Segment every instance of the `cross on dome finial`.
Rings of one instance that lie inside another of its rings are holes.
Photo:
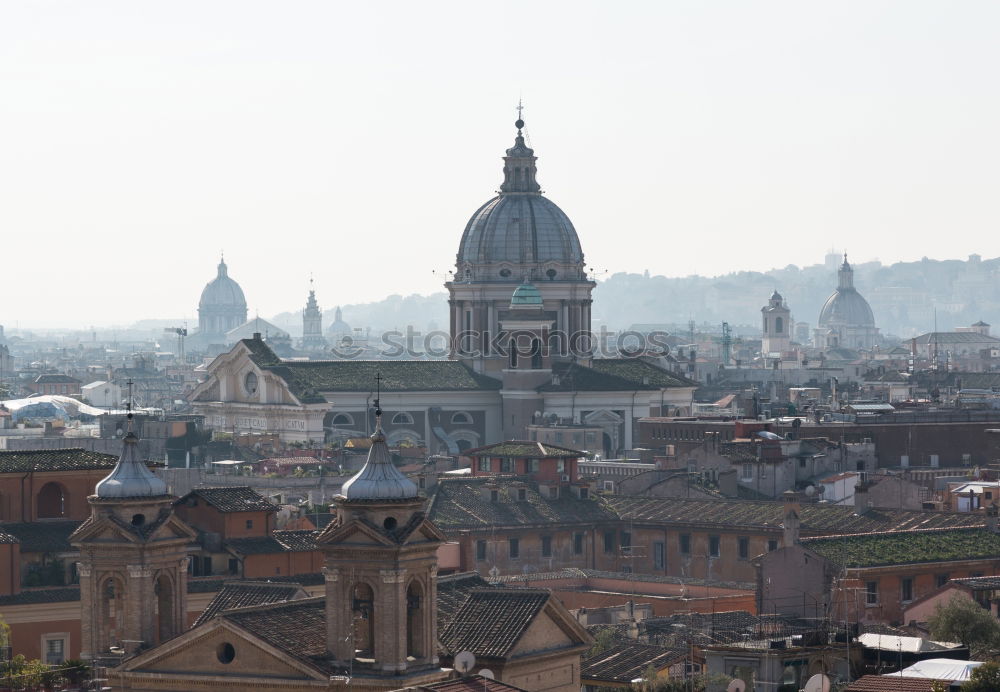
[[[134,416],[132,412],[133,400],[133,388],[134,382],[130,376],[126,383],[127,385],[128,391],[126,403],[127,419],[127,432],[131,434],[132,430],[133,420]]]
[[[518,130],[518,135],[522,135],[522,128],[524,127],[523,114],[523,105],[522,100],[520,97],[516,109],[518,113],[518,117],[515,123],[515,125]]]
[[[380,427],[380,420],[382,415],[382,411],[380,405],[380,386],[382,377],[381,376],[380,371],[377,371],[376,378],[376,384],[375,411],[377,423],[377,427]]]

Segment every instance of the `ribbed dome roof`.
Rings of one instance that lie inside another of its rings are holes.
[[[110,474],[96,484],[95,492],[97,496],[104,499],[115,498],[157,497],[167,495],[167,487],[164,481],[153,474],[139,458],[138,447],[138,437],[130,430],[123,440],[123,449],[118,462]]]
[[[838,288],[827,300],[823,305],[819,319],[819,326],[830,326],[836,324],[870,327],[875,327],[874,315],[868,302],[853,288],[846,290]]]
[[[572,223],[567,216],[556,204],[539,194],[501,194],[479,208],[468,223],[462,237],[458,255],[458,260],[481,264],[508,262],[519,264],[538,263],[553,261],[570,264],[583,263],[583,255],[578,236]]]
[[[224,261],[220,261],[216,278],[209,282],[203,290],[199,303],[199,309],[217,306],[232,306],[246,309],[246,302],[244,294],[238,283],[228,276],[227,266]]]
[[[834,325],[844,325],[860,327],[875,327],[874,315],[867,301],[855,288],[853,284],[853,270],[849,264],[845,255],[844,261],[838,273],[839,283],[837,290],[827,300],[822,307],[818,322],[820,327],[828,327]]]
[[[362,469],[342,486],[341,494],[349,500],[398,500],[416,498],[418,494],[417,486],[403,474],[392,464],[384,432],[381,427],[381,416],[377,415],[376,430],[371,436],[372,444],[365,464]]]
[[[532,264],[552,261],[569,264],[583,264],[583,255],[575,228],[565,213],[553,202],[542,196],[537,180],[534,151],[526,146],[521,130],[524,121],[518,120],[515,124],[518,128],[514,146],[507,150],[504,159],[504,178],[500,194],[482,205],[471,217],[462,236],[458,253],[458,263],[491,264],[506,262],[517,264]]]

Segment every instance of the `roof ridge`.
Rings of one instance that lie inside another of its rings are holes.
[[[286,601],[282,601],[267,604],[241,607],[223,610],[218,613],[216,617],[226,617],[230,615],[247,613],[252,612],[260,612],[278,609],[291,606],[304,606],[315,605],[319,603],[325,603],[326,598],[325,595],[321,595],[302,599]]]
[[[875,532],[871,531],[848,534],[835,534],[819,536],[804,537],[799,540],[803,543],[808,543],[858,537],[873,538],[881,536],[888,536],[909,535],[917,533],[921,534],[955,532],[963,532],[982,531],[986,529],[985,525],[970,526],[936,527],[904,529],[888,529]]]

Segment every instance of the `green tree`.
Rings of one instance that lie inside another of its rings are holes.
[[[958,641],[969,648],[973,658],[987,658],[1000,644],[1000,623],[990,612],[968,597],[954,595],[947,604],[938,604],[933,615],[927,620],[931,635],[937,641]]]
[[[974,669],[971,674],[970,679],[963,684],[960,688],[962,692],[995,692],[1000,689],[1000,664],[993,662],[986,662]]]

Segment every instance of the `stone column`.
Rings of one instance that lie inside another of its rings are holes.
[[[376,661],[381,664],[381,671],[389,673],[402,672],[406,670],[406,618],[405,569],[380,569],[380,597],[376,606],[376,626],[378,630],[376,634]]]
[[[327,648],[336,661],[347,662],[353,658],[353,651],[349,651],[351,645],[349,628],[352,624],[346,614],[350,613],[351,604],[350,602],[351,594],[345,592],[346,587],[340,578],[340,573],[336,568],[324,567],[322,571],[325,579],[326,614],[327,628]]]
[[[97,653],[96,641],[98,609],[100,608],[100,599],[95,598],[95,588],[91,565],[88,563],[78,562],[77,567],[80,583],[80,600],[81,650],[80,659],[88,660]]]
[[[152,570],[144,564],[129,564],[127,568],[126,590],[125,599],[126,606],[124,635],[123,647],[130,652],[134,651],[141,645],[152,646],[155,641],[155,628],[154,595],[152,585]]]

